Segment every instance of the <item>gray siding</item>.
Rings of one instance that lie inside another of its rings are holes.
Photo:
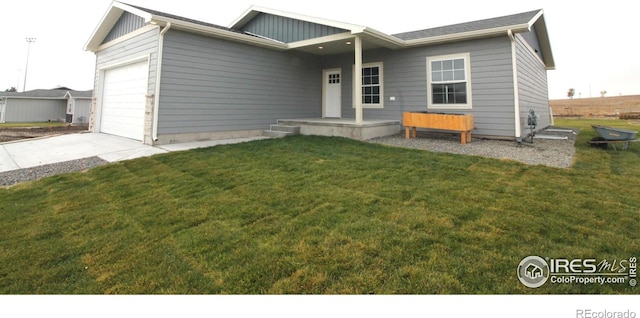
[[[149,56],[149,70],[148,93],[153,94],[155,89],[156,73],[156,67],[158,39],[159,33],[158,29],[154,29],[105,49],[96,53],[96,74],[94,91],[95,96],[100,96],[102,89],[99,85],[100,72],[106,67],[115,65],[146,56]]]
[[[548,98],[548,87],[546,67],[536,54],[528,45],[527,41],[522,36],[516,36],[516,48],[518,64],[518,87],[520,106],[520,115],[522,131],[523,136],[529,133],[527,122],[529,109],[533,109],[540,117],[537,128],[540,129],[551,125],[549,101]]]
[[[72,120],[73,124],[84,124],[88,123],[90,114],[91,103],[91,99],[75,99],[74,112]]]
[[[132,32],[138,29],[144,27],[145,23],[144,19],[141,17],[125,11],[121,16],[105,38],[103,44],[118,38],[122,36]]]
[[[5,113],[5,122],[43,122],[64,120],[66,113],[66,99],[7,99]]]
[[[347,30],[332,27],[289,18],[262,13],[260,13],[242,28],[242,31],[249,32],[286,43],[294,42],[304,40],[330,35],[347,32]]]
[[[265,129],[279,119],[288,118],[321,117],[321,91],[322,87],[320,63],[315,56],[290,52],[279,52],[179,31],[171,30],[165,34],[163,56],[158,130],[158,134],[190,133]]]
[[[474,123],[476,128],[473,133],[484,135],[514,137],[514,95],[511,44],[507,35],[501,37],[395,51],[381,49],[363,52],[364,63],[384,62],[384,109],[364,109],[364,119],[401,120],[403,111],[425,111],[455,113],[470,113],[474,115]],[[470,52],[473,103],[471,110],[461,110],[427,109],[427,86],[426,57]],[[352,80],[353,54],[336,57],[327,57],[322,68],[332,68],[341,67],[343,73],[342,98],[342,116],[347,118],[355,116],[352,104]],[[390,101],[390,97],[395,97],[396,101]]]

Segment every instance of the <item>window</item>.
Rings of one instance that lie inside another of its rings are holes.
[[[451,109],[470,109],[472,106],[470,78],[470,69],[469,65],[470,55],[468,53],[452,55],[431,57],[427,57],[427,77],[428,108]]]
[[[338,73],[334,74],[329,74],[328,78],[329,84],[340,84],[340,74]]]
[[[362,100],[363,108],[383,108],[383,62],[378,63],[373,63],[363,64],[361,73],[362,79]],[[355,108],[355,101],[354,106]]]

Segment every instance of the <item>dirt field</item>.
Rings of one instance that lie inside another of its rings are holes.
[[[636,112],[640,112],[640,95],[632,95],[628,96],[622,96],[590,98],[581,98],[554,100],[550,100],[550,104],[554,116],[559,117],[618,117],[620,113]]]
[[[44,136],[64,134],[75,133],[87,130],[88,126],[59,126],[55,127],[26,127],[0,128],[0,142],[14,141],[16,140],[40,137]]]

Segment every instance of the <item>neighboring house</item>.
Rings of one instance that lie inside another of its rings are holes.
[[[0,92],[0,123],[21,122],[35,122],[64,121],[75,124],[87,124],[89,119],[93,91],[75,91],[65,87],[61,87],[53,89],[39,89],[22,92]]]
[[[474,114],[475,124],[474,135],[511,139],[521,138],[527,134],[527,114],[533,108],[540,117],[538,129],[551,125],[546,72],[555,67],[542,9],[496,18],[430,29],[391,35],[366,27],[253,6],[227,28],[114,1],[86,44],[85,49],[96,53],[95,98],[90,125],[90,130],[129,137],[150,144],[259,134],[281,118],[342,118],[354,125],[364,125],[373,120],[401,121],[404,111],[421,111]]]

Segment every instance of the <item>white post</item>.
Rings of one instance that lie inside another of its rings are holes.
[[[354,80],[354,84],[355,114],[355,118],[356,124],[362,125],[363,121],[363,116],[362,93],[362,44],[360,36],[355,36],[355,61]]]

